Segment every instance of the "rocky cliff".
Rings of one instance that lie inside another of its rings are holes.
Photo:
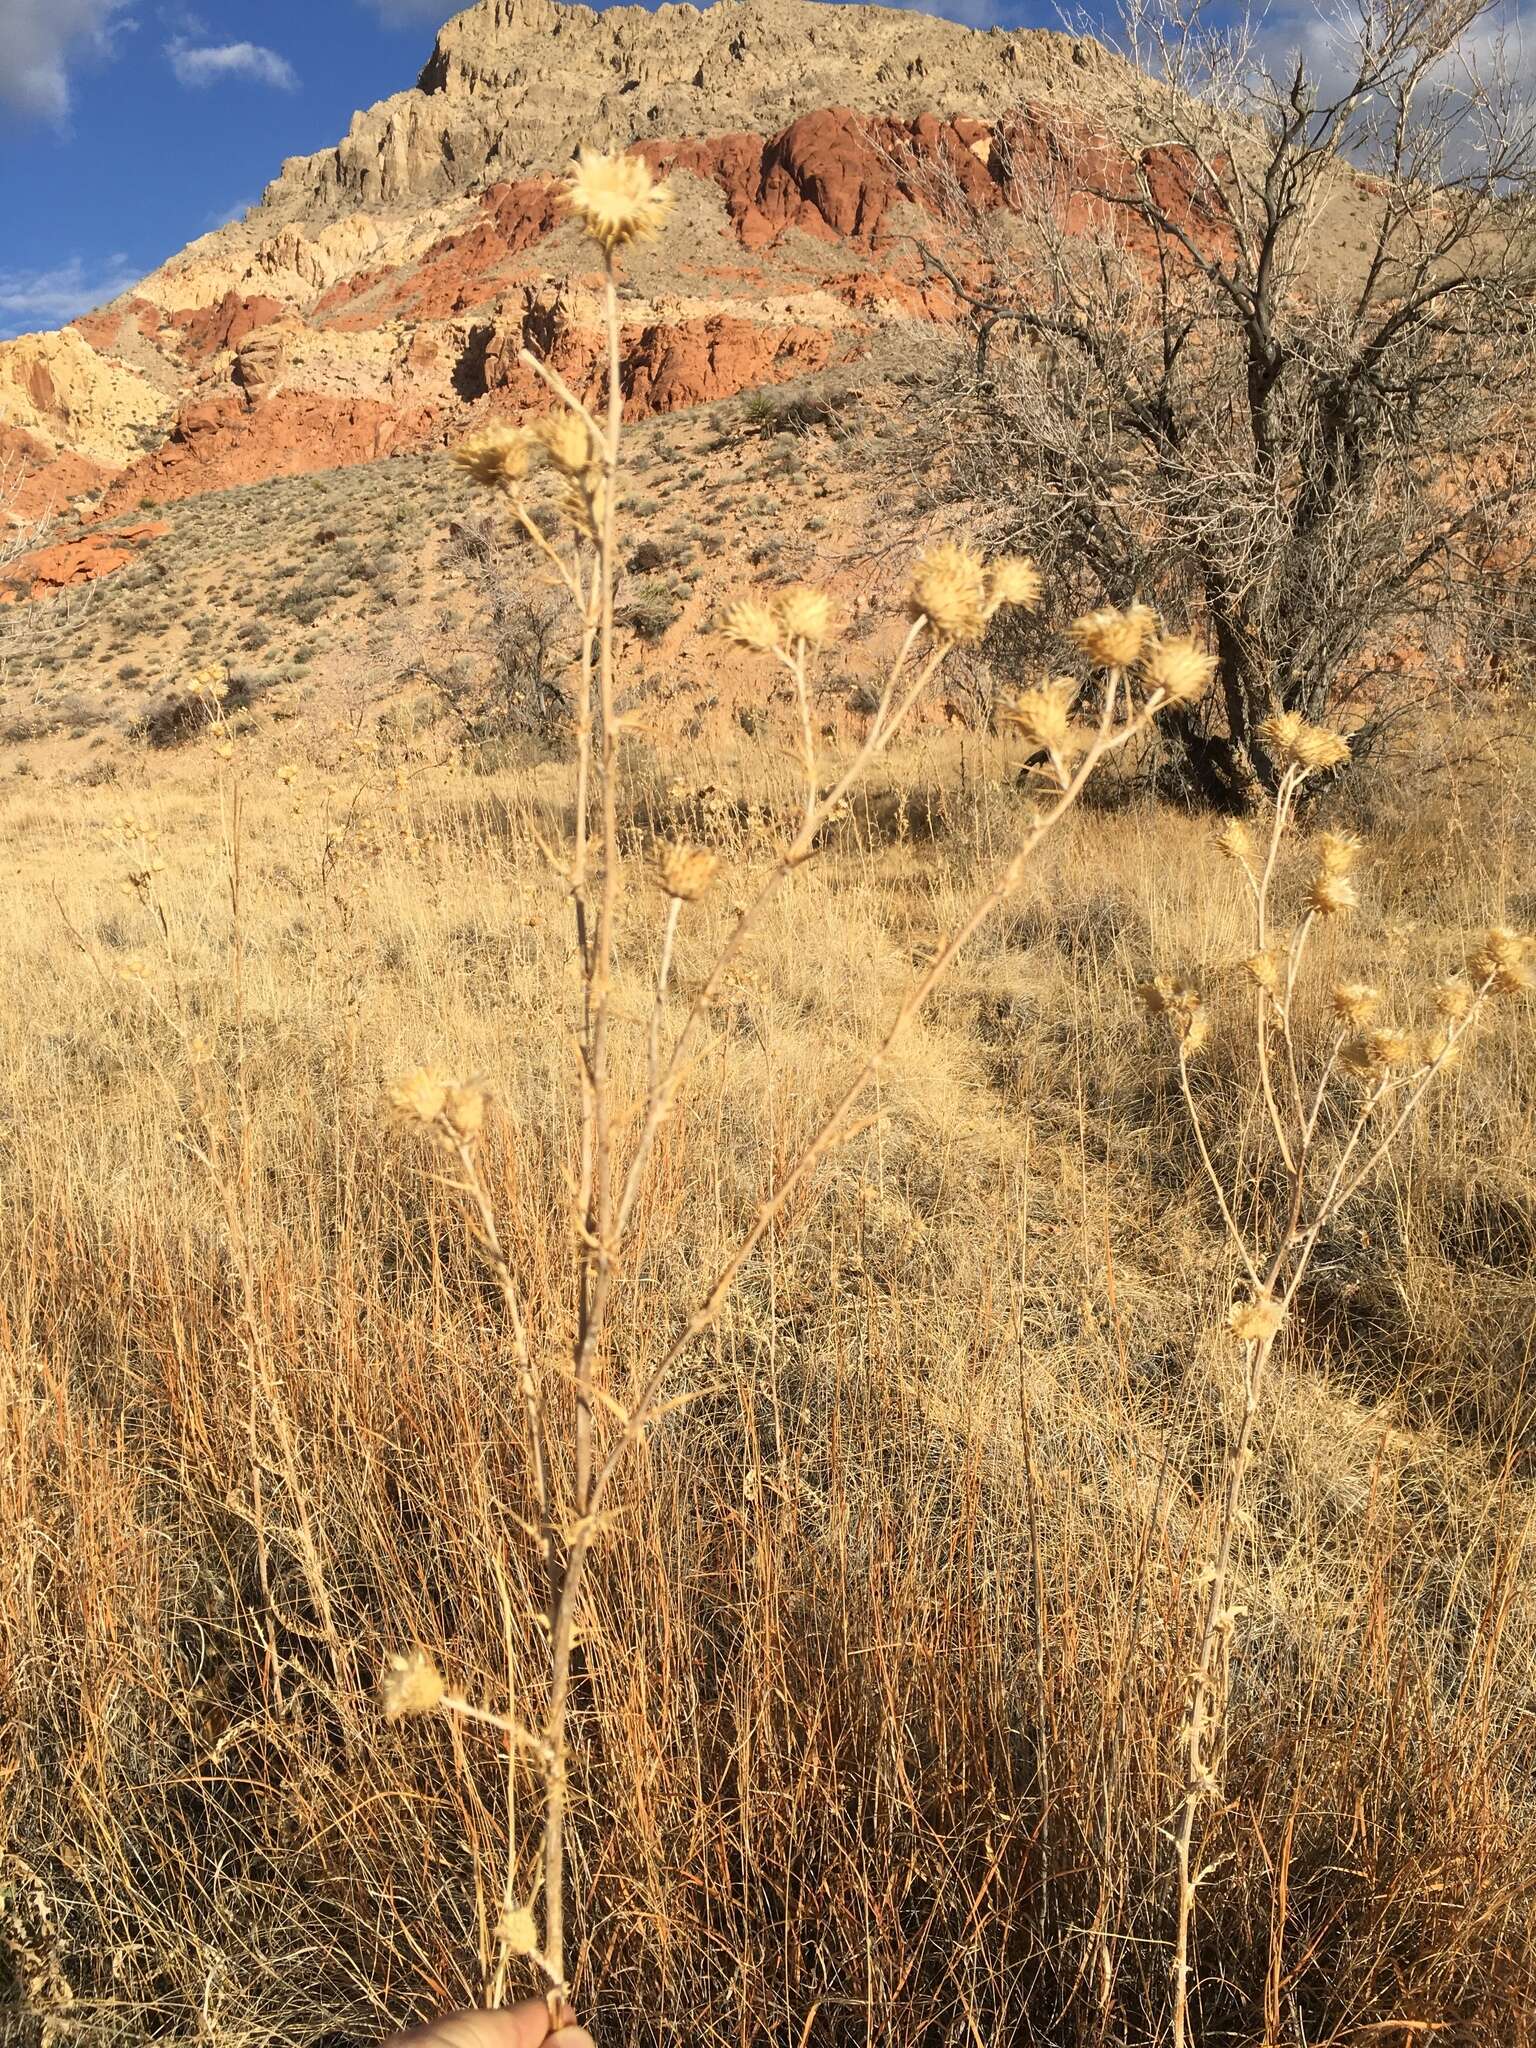
[[[360,114],[334,149],[287,163],[247,218],[196,242],[117,302],[63,332],[0,346],[0,459],[24,471],[23,510],[38,518],[70,502],[103,514],[447,440],[485,412],[516,413],[537,395],[517,351],[532,345],[579,383],[591,374],[598,350],[590,254],[562,217],[557,178],[578,141],[641,148],[667,171],[680,195],[673,230],[626,273],[626,391],[635,412],[682,408],[857,354],[878,326],[949,317],[955,308],[923,273],[910,230],[923,220],[926,172],[940,166],[982,206],[1000,203],[999,138],[1014,155],[1093,151],[1095,130],[1123,122],[1132,76],[1099,45],[1041,31],[982,32],[903,11],[802,0],[734,0],[599,12],[550,0],[479,0],[445,25],[417,85]]]

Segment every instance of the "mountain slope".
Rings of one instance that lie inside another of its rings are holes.
[[[1126,110],[1130,73],[1100,46],[1041,31],[982,32],[896,10],[772,0],[595,11],[550,0],[482,0],[446,24],[416,87],[359,114],[335,149],[289,161],[247,218],[200,239],[119,300],[58,336],[27,337],[0,348],[0,448],[26,467],[24,511],[38,517],[95,492],[105,512],[436,443],[463,429],[477,406],[511,411],[534,396],[517,351],[532,344],[579,380],[593,355],[590,258],[561,218],[555,182],[577,143],[644,146],[679,185],[679,228],[635,269],[626,320],[632,410],[668,410],[799,373],[857,349],[874,326],[947,314],[900,233],[915,197],[894,162],[946,159],[983,198],[995,193],[993,138],[1007,121],[1044,151],[1092,115]]]

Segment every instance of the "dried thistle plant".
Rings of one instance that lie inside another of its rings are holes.
[[[1365,982],[1340,981],[1328,996],[1331,1025],[1319,1050],[1302,1027],[1300,994],[1310,944],[1320,925],[1356,910],[1361,841],[1348,833],[1321,833],[1298,916],[1286,929],[1276,916],[1276,877],[1284,844],[1296,828],[1297,800],[1309,777],[1336,764],[1349,749],[1341,735],[1287,713],[1270,720],[1263,736],[1283,768],[1267,834],[1260,839],[1244,821],[1229,821],[1217,832],[1217,848],[1239,869],[1249,904],[1253,950],[1241,964],[1254,992],[1245,1032],[1259,1124],[1269,1142],[1225,1177],[1212,1154],[1190,1067],[1211,1035],[1211,1014],[1195,986],[1158,974],[1137,991],[1151,1017],[1172,1037],[1182,1098],[1203,1168],[1243,1281],[1226,1325],[1241,1354],[1241,1404],[1230,1439],[1211,1541],[1198,1579],[1199,1618],[1180,1734],[1181,1790],[1175,1829],[1178,1892],[1172,1968],[1172,2041],[1179,2048],[1191,2040],[1191,1948],[1199,1890],[1215,1867],[1201,1862],[1201,1816],[1220,1799],[1236,1606],[1233,1583],[1253,1441],[1272,1361],[1322,1234],[1376,1174],[1439,1075],[1457,1059],[1491,1003],[1519,995],[1536,983],[1536,943],[1511,929],[1492,929],[1470,951],[1465,973],[1425,992],[1430,1018],[1416,1029],[1380,1019],[1381,991]],[[1278,1205],[1265,1197],[1266,1180],[1275,1169],[1282,1192]]]
[[[567,1827],[572,1659],[589,1555],[613,1527],[612,1494],[629,1456],[668,1405],[677,1366],[717,1318],[750,1257],[827,1153],[848,1138],[860,1100],[967,942],[1019,884],[1033,854],[1104,760],[1144,732],[1160,710],[1199,694],[1212,666],[1191,641],[1159,639],[1147,609],[1095,612],[1072,636],[1097,669],[1092,720],[1076,722],[1080,685],[1047,684],[1012,707],[1011,725],[1044,753],[1038,806],[1011,855],[965,915],[929,953],[878,1042],[857,1065],[637,1386],[616,1349],[613,1307],[634,1259],[631,1230],[662,1127],[673,1112],[706,1020],[740,972],[743,947],[876,762],[904,729],[952,649],[976,641],[1003,606],[1035,607],[1041,578],[1027,557],[989,561],[966,543],[942,542],[917,561],[906,598],[907,631],[851,759],[823,761],[812,715],[813,664],[838,627],[829,594],[809,586],[742,597],[719,622],[725,640],[787,673],[797,709],[800,794],[796,826],[744,900],[729,910],[713,960],[678,1024],[673,1022],[671,971],[677,929],[715,881],[717,856],[687,842],[658,847],[651,868],[663,902],[642,1099],[622,1100],[612,1057],[617,926],[627,870],[618,826],[627,724],[617,708],[614,587],[620,556],[616,524],[623,416],[616,254],[663,225],[670,200],[640,157],[581,154],[567,186],[568,201],[602,255],[606,336],[606,399],[592,408],[541,358],[521,356],[556,408],[529,427],[493,426],[457,451],[469,482],[498,494],[568,596],[579,622],[572,841],[556,859],[569,903],[582,993],[576,1032],[581,1115],[572,1176],[576,1311],[563,1371],[532,1355],[526,1305],[478,1158],[486,1091],[432,1066],[402,1076],[388,1092],[392,1121],[425,1137],[453,1174],[499,1286],[519,1378],[537,1498],[529,1525],[548,1606],[541,1619],[549,1653],[539,1727],[526,1731],[450,1692],[423,1651],[396,1662],[384,1678],[384,1709],[392,1718],[438,1712],[491,1724],[536,1758],[543,1777],[543,1833],[538,1898],[526,1901],[509,1855],[499,1953],[487,1995],[499,2003],[517,1956],[537,1962],[554,2011],[568,1998]],[[560,476],[564,530],[552,538],[532,513],[524,487],[540,461]]]

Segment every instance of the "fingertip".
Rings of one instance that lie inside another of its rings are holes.
[[[543,2048],[551,2040],[549,2011],[545,2000],[533,1999],[511,2008],[461,2012],[410,2031],[387,2044],[385,2048]]]

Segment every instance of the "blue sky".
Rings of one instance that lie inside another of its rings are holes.
[[[259,5],[201,0],[195,9],[158,0],[0,0],[0,337],[59,324],[122,289],[192,239],[257,199],[285,156],[320,149],[340,139],[354,110],[413,83],[453,0],[263,0]]]
[[[175,0],[0,0],[0,337],[53,327],[110,298],[196,237],[254,202],[286,156],[325,148],[343,136],[353,111],[412,84],[455,0],[199,0],[195,8]],[[927,10],[971,20],[1019,22],[1032,0],[917,0]],[[1051,19],[1048,3],[1033,18]]]

